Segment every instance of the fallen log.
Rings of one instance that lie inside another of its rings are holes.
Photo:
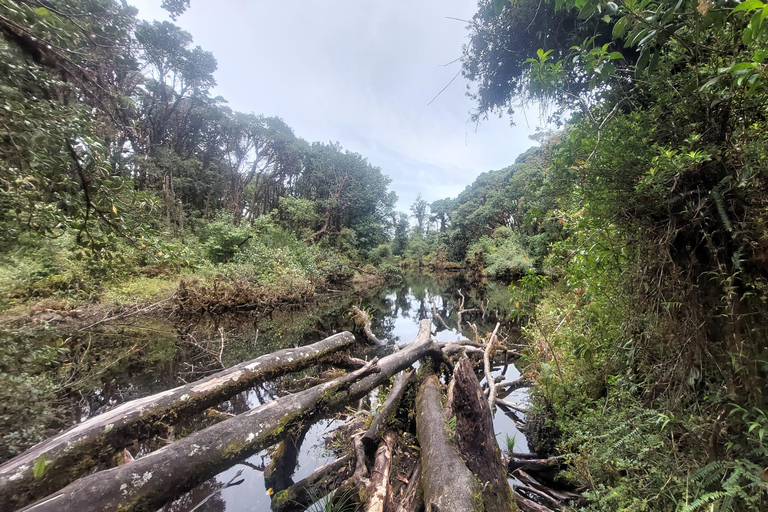
[[[285,433],[286,427],[319,414],[339,409],[349,402],[360,398],[435,349],[429,335],[429,320],[423,320],[417,340],[410,346],[379,361],[374,360],[364,368],[298,393],[281,397],[237,416],[190,435],[128,464],[86,476],[24,509],[37,512],[58,512],[62,510],[93,511],[134,511],[155,510],[163,504],[215,475],[233,463],[278,442]]]
[[[436,307],[434,303],[430,300],[431,309],[433,317],[433,323],[439,328],[443,330],[450,330],[450,329],[440,314]]]
[[[395,512],[416,512],[424,509],[423,500],[423,496],[420,491],[419,493],[422,469],[420,461],[416,465],[408,481],[404,496],[400,501]]]
[[[389,395],[383,404],[379,409],[370,426],[361,439],[367,450],[371,453],[380,439],[383,429],[394,415],[397,411],[401,400],[406,391],[408,382],[413,374],[411,371],[405,372],[398,373],[394,380]]]
[[[563,503],[544,492],[538,489],[522,484],[515,484],[515,490],[516,494],[523,490],[528,496],[535,496],[539,500],[546,503],[552,508],[556,510],[565,510],[565,507]]]
[[[480,384],[466,355],[463,355],[455,366],[447,404],[456,419],[456,431],[455,436],[457,448],[467,467],[476,477],[482,486],[482,501],[486,509],[498,512],[514,512],[512,492],[507,481],[507,474],[502,462],[501,453],[494,433],[492,413],[488,403],[484,398]]]
[[[495,398],[495,404],[502,405],[514,411],[524,414],[528,414],[528,408],[519,404],[513,403],[500,398]]]
[[[531,500],[526,498],[519,494],[520,493],[515,492],[514,494],[517,506],[523,512],[553,512],[552,510]]]
[[[521,468],[523,471],[536,472],[549,471],[559,466],[559,461],[553,457],[546,459],[526,459],[511,457],[507,463],[507,470],[511,473]]]
[[[384,435],[375,455],[374,464],[371,473],[370,497],[366,503],[364,508],[365,512],[384,512],[389,492],[389,479],[393,449],[396,442],[395,436],[391,431]]]
[[[485,379],[489,389],[488,402],[489,408],[491,412],[495,410],[496,394],[496,384],[491,371],[490,352],[493,347],[500,325],[498,321],[493,332],[484,349],[484,355],[483,355]]]
[[[309,422],[303,422],[295,432],[289,432],[287,436],[280,442],[275,450],[271,454],[270,461],[265,468],[264,473],[264,481],[266,489],[271,489],[275,492],[281,491],[289,487],[294,484],[292,477],[298,464],[300,450],[310,426]]]
[[[579,500],[583,498],[575,493],[563,491],[559,491],[550,488],[540,483],[533,477],[520,469],[514,472],[514,476],[522,483],[547,495],[552,499],[563,505],[568,501]]]
[[[516,390],[524,388],[533,386],[533,382],[530,378],[522,377],[512,381],[504,381],[498,384],[497,383],[498,395],[499,398],[504,398]]]
[[[162,422],[167,425],[201,412],[261,382],[291,371],[296,371],[317,363],[320,359],[356,342],[354,336],[348,332],[343,332],[307,346],[281,350],[237,365],[192,383],[123,404],[110,411],[92,418],[36,446],[0,465],[0,502],[17,508],[49,494],[103,465],[127,444],[161,433],[155,423]],[[40,457],[45,457],[45,473],[36,479],[32,468]]]
[[[424,380],[416,399],[416,418],[418,438],[421,447],[422,483],[426,511],[438,510],[442,512],[465,512],[483,510],[480,498],[481,487],[477,480],[461,459],[448,438],[447,423],[440,400],[440,385],[436,376],[432,375]]]
[[[369,340],[376,345],[381,346],[386,345],[386,343],[375,336],[371,328],[371,321],[369,316],[367,313],[356,306],[353,306],[353,316],[356,324],[363,329],[366,336]]]
[[[351,465],[353,458],[347,455],[319,468],[307,477],[285,489],[272,495],[271,508],[272,512],[296,512],[303,511],[317,499],[322,497],[328,492],[338,487],[352,472]]]

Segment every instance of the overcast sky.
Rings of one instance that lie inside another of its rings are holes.
[[[476,125],[467,121],[474,102],[466,96],[466,83],[460,75],[432,103],[428,104],[460,71],[459,58],[468,36],[466,23],[448,18],[470,19],[476,8],[475,0],[390,0],[386,2],[364,2],[357,0],[192,0],[192,7],[175,22],[193,35],[196,44],[213,53],[218,61],[214,94],[223,96],[235,110],[283,118],[298,136],[308,141],[339,142],[345,148],[362,154],[392,179],[391,188],[399,194],[398,210],[406,211],[419,192],[429,201],[455,196],[482,172],[503,168],[534,143],[527,137],[535,132],[537,113],[518,114],[512,128],[508,118],[493,118]],[[166,12],[159,8],[161,0],[128,0],[139,9],[139,18],[168,20]]]

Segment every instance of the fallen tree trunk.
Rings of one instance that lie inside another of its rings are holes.
[[[461,459],[448,438],[447,423],[440,400],[440,385],[436,376],[432,375],[423,382],[416,400],[416,418],[418,438],[421,448],[422,484],[426,511],[438,510],[442,512],[469,512],[483,509],[480,497],[481,486]]]
[[[276,449],[271,453],[270,461],[265,468],[264,473],[264,481],[266,489],[273,489],[273,492],[279,492],[293,485],[292,477],[298,465],[300,450],[310,426],[309,422],[305,422],[294,432],[290,432],[278,445]]]
[[[307,477],[272,496],[271,507],[272,512],[296,512],[303,511],[317,499],[339,486],[352,473],[351,464],[353,458],[347,455],[319,468]]]
[[[432,314],[433,316],[433,321],[435,325],[443,330],[450,330],[450,329],[440,314],[436,307],[434,303],[430,300]]]
[[[552,510],[520,495],[519,493],[515,492],[514,494],[517,506],[521,511],[526,512],[553,512]]]
[[[456,420],[456,431],[455,435],[457,447],[467,467],[476,477],[482,486],[482,501],[486,510],[492,510],[496,512],[514,512],[513,498],[493,428],[492,414],[488,403],[485,399],[479,382],[466,355],[463,355],[456,365],[448,398],[448,406]]]
[[[372,453],[382,434],[382,430],[397,411],[401,400],[406,391],[408,383],[414,372],[409,371],[399,373],[395,378],[388,397],[380,408],[370,426],[366,432],[362,437],[362,442],[365,446],[368,453]]]
[[[62,510],[95,511],[134,511],[153,510],[213,476],[231,464],[279,441],[288,426],[312,417],[320,411],[333,411],[364,395],[387,381],[394,375],[434,350],[429,334],[429,320],[423,320],[417,340],[409,347],[344,376],[295,394],[284,396],[189,436],[125,465],[86,476],[23,510],[39,512],[58,512]]]
[[[110,411],[92,418],[56,436],[37,445],[0,466],[0,503],[6,503],[16,508],[47,495],[101,466],[126,445],[137,439],[144,439],[162,433],[155,424],[161,422],[168,425],[203,411],[261,382],[292,371],[296,371],[317,363],[320,359],[356,342],[354,336],[348,332],[343,332],[307,346],[281,350],[237,365],[192,383],[123,404]],[[34,478],[33,466],[40,457],[44,457],[46,465],[45,473],[39,478]]]
[[[371,328],[371,321],[369,315],[364,311],[355,306],[353,306],[354,315],[353,315],[356,325],[362,327],[367,338],[376,345],[381,346],[386,345],[386,343],[375,336]]]
[[[516,470],[514,475],[520,482],[549,496],[553,500],[559,503],[562,507],[567,501],[579,500],[583,497],[575,493],[563,491],[559,491],[550,488],[542,484],[523,470]]]
[[[389,479],[393,449],[396,442],[395,436],[392,432],[388,432],[384,437],[375,454],[374,463],[371,474],[370,497],[366,503],[364,508],[365,512],[384,512],[389,492]]]
[[[540,459],[524,459],[511,457],[507,463],[507,469],[510,473],[516,470],[520,469],[531,472],[536,472],[549,471],[559,466],[559,462],[556,458]]]

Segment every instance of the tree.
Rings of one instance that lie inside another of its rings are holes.
[[[412,215],[417,220],[417,232],[421,236],[424,232],[425,222],[427,219],[429,203],[423,199],[421,194],[419,193],[410,208]]]

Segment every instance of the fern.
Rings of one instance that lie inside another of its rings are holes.
[[[691,476],[691,482],[699,484],[700,490],[705,493],[683,508],[683,512],[694,512],[708,506],[708,510],[722,512],[728,512],[738,510],[752,510],[758,508],[764,493],[768,492],[768,483],[762,480],[763,469],[753,462],[746,460],[736,460],[734,461],[715,461],[703,467]],[[707,490],[717,482],[721,482],[718,489]]]

